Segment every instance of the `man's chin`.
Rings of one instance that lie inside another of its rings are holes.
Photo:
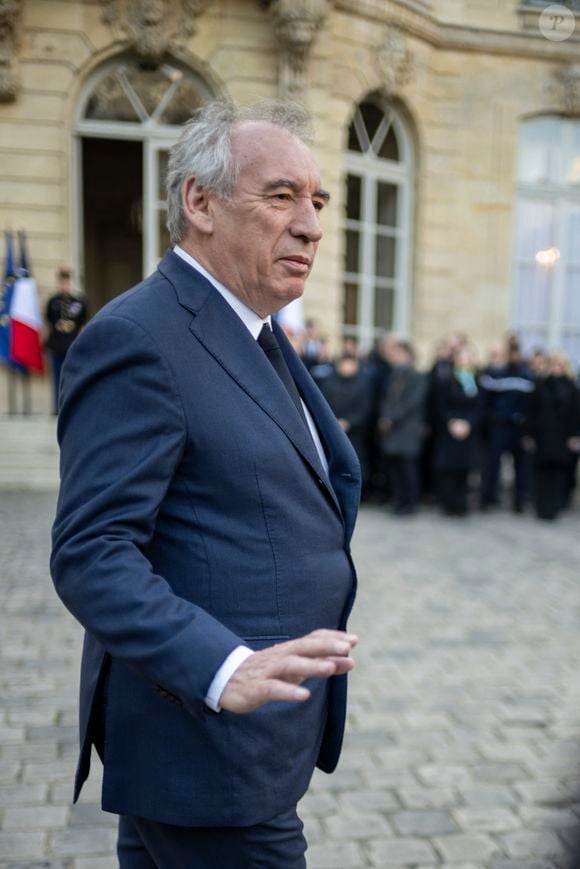
[[[277,306],[272,313],[278,311],[292,302],[302,297],[304,290],[304,283],[303,281],[290,286],[286,285],[285,287],[280,289],[280,291],[276,293],[276,302]]]

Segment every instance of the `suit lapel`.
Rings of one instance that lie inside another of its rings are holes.
[[[351,536],[356,518],[360,494],[360,467],[355,453],[347,437],[339,426],[333,413],[317,386],[278,325],[273,322],[273,328],[291,373],[316,425],[327,455],[329,466],[329,475],[332,491],[336,495],[344,518],[347,537]]]
[[[268,415],[282,430],[318,477],[324,477],[324,471],[312,439],[289,394],[262,350],[237,315],[217,291],[212,288],[213,292],[209,294],[204,305],[190,324],[190,330],[206,349],[237,383]]]

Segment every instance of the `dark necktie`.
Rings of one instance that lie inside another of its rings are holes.
[[[287,390],[308,430],[308,426],[299,393],[294,380],[289,370],[277,340],[272,330],[266,322],[262,328],[257,341]]]

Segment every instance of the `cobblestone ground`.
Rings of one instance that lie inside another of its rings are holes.
[[[467,869],[541,869],[564,866],[580,814],[580,698],[580,543],[578,511],[554,525],[541,525],[531,518],[496,513],[452,522],[430,512],[398,522],[376,507],[364,510],[355,539],[362,588],[352,624],[361,636],[357,674],[352,678],[349,732],[340,770],[332,777],[317,774],[301,808],[308,832],[310,869],[450,865]],[[53,593],[46,567],[53,495],[3,495],[0,504],[0,631],[3,643],[0,670],[0,863],[1,869],[108,869],[115,866],[113,819],[100,811],[98,762],[78,806],[70,806],[71,781],[76,752],[76,695],[80,632]]]

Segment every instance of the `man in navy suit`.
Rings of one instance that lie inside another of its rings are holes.
[[[356,583],[349,546],[358,505],[360,475],[355,453],[318,390],[271,315],[302,293],[322,235],[320,213],[328,199],[304,136],[304,118],[298,108],[274,103],[242,110],[216,102],[199,111],[171,152],[168,175],[168,224],[173,245],[153,275],[103,308],[73,345],[63,373],[60,414],[61,488],[53,535],[52,573],[58,594],[85,629],[80,702],[80,752],[75,798],[88,774],[92,743],[104,762],[102,808],[120,815],[118,854],[122,869],[286,869],[304,867],[306,846],[296,808],[316,765],[330,773],[338,762],[345,720],[346,678],[356,637],[345,631]]]

